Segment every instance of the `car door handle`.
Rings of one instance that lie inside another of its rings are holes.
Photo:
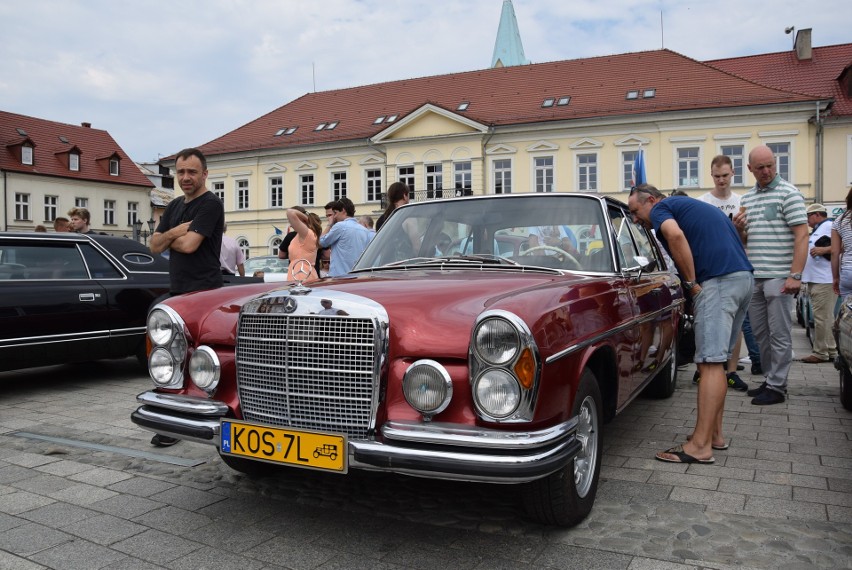
[[[97,296],[93,293],[81,293],[78,298],[82,302],[91,302],[95,301],[96,297]]]

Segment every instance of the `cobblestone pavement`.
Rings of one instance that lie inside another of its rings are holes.
[[[150,435],[129,421],[136,394],[149,388],[149,382],[131,360],[0,374],[0,569],[215,569],[311,569],[315,568],[426,569],[622,568],[631,570],[702,568],[852,568],[852,415],[839,405],[837,373],[830,364],[793,364],[787,403],[756,408],[742,392],[728,392],[724,422],[731,449],[715,452],[715,465],[678,465],[653,461],[653,452],[684,440],[694,420],[696,394],[691,366],[679,372],[679,390],[671,400],[639,399],[604,430],[604,464],[596,504],[590,516],[575,529],[548,528],[525,519],[516,488],[424,480],[383,474],[353,472],[343,476],[293,470],[255,481],[224,466],[212,447],[186,442],[162,450],[149,446]],[[798,355],[808,354],[805,336],[800,328],[793,331]],[[742,377],[754,385],[759,379],[745,372]]]

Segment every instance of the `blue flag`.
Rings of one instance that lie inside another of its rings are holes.
[[[283,235],[283,234],[282,230],[273,225],[274,230],[276,235]]]
[[[644,157],[644,151],[640,148],[635,158],[632,172],[633,176],[633,187],[647,183],[646,171]]]

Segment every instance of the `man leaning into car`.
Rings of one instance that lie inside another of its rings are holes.
[[[667,198],[653,186],[644,184],[631,190],[628,205],[635,222],[655,231],[659,240],[672,257],[683,280],[683,287],[692,296],[695,315],[696,362],[701,378],[698,388],[697,421],[692,435],[687,442],[656,454],[657,460],[679,463],[714,463],[713,450],[723,450],[729,447],[722,434],[722,418],[727,385],[725,366],[736,343],[751,298],[753,286],[753,271],[736,228],[729,218],[717,207],[689,197],[675,196]]]
[[[170,296],[177,295],[194,291],[214,289],[224,286],[220,265],[220,255],[224,223],[224,208],[221,200],[206,188],[207,169],[206,158],[198,149],[188,148],[179,152],[176,157],[176,177],[184,194],[183,198],[176,198],[169,203],[150,242],[151,251],[157,255],[169,249]],[[150,443],[157,446],[173,445],[176,439],[156,434]]]

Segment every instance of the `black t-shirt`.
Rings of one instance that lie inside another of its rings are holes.
[[[194,253],[186,254],[171,249],[169,258],[170,270],[170,290],[173,295],[222,287],[223,283],[219,260],[224,223],[224,208],[221,200],[211,192],[207,191],[187,204],[182,197],[171,201],[162,216],[155,232],[164,233],[186,221],[191,221],[190,230],[199,233],[205,238]]]

